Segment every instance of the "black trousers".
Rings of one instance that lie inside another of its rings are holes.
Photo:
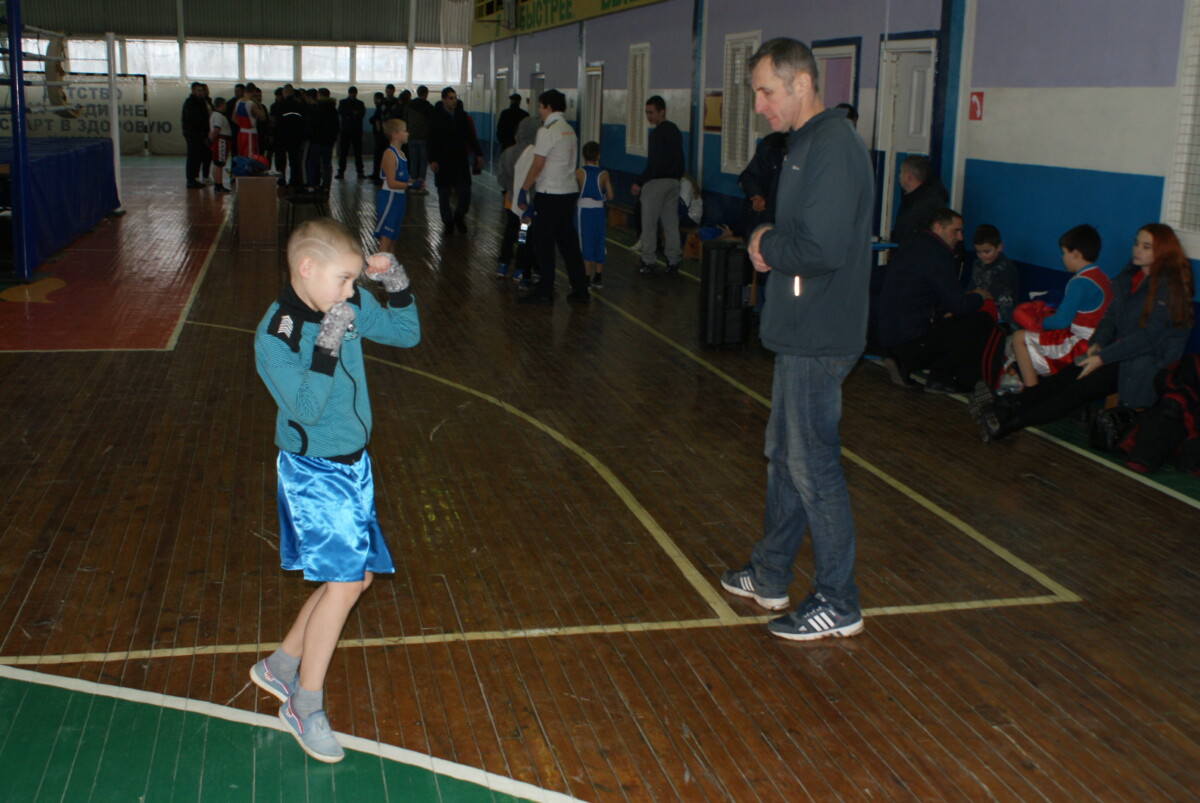
[[[511,263],[515,247],[518,241],[520,219],[505,208],[502,212],[504,216],[504,230],[497,262],[506,264]]]
[[[548,295],[553,293],[555,278],[555,248],[562,255],[572,292],[586,294],[588,290],[588,281],[574,222],[577,193],[557,194],[537,193],[535,200],[535,219],[536,233],[533,251],[540,279],[535,292]]]
[[[1081,369],[1073,365],[1065,368],[1056,374],[1040,379],[1037,385],[1026,389],[1012,398],[1012,409],[1023,426],[1034,426],[1051,422],[1067,416],[1083,403],[1103,398],[1118,391],[1119,363],[1106,364],[1082,379],[1078,379]]]
[[[185,172],[187,181],[194,182],[198,180],[203,162],[207,153],[211,157],[207,137],[200,135],[185,135],[186,151]]]
[[[469,174],[465,180],[456,184],[446,185],[437,184],[440,217],[445,225],[449,226],[464,219],[470,207],[472,188],[472,183]],[[457,194],[457,204],[452,213],[450,198],[452,193]]]
[[[894,357],[907,369],[930,369],[930,381],[956,384],[969,388],[982,378],[986,350],[996,326],[991,316],[982,311],[939,319],[920,338],[890,349]]]
[[[344,173],[346,167],[348,152],[353,149],[357,174],[364,175],[363,148],[363,138],[361,129],[356,131],[343,131],[339,137],[338,146],[338,173]]]

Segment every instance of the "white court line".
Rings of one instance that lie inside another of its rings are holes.
[[[288,732],[277,717],[190,699],[134,689],[95,683],[74,678],[38,673],[0,665],[0,677],[22,682],[201,715],[249,726]],[[484,787],[495,792],[544,803],[578,803],[579,799],[486,771],[405,749],[337,732],[337,740],[346,749],[378,757]]]

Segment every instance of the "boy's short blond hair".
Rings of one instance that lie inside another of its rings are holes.
[[[360,243],[343,223],[328,217],[322,217],[305,221],[298,226],[289,237],[287,247],[287,256],[289,267],[293,272],[297,270],[306,256],[319,265],[331,264],[339,257],[348,254],[363,255]]]
[[[398,118],[393,118],[384,122],[384,130],[390,135],[397,132],[402,128],[407,128],[406,121]]]

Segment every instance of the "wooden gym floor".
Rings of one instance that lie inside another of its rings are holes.
[[[239,247],[222,202],[183,188],[181,159],[138,159],[125,167],[128,216],[101,224],[115,264],[130,272],[159,252],[184,265],[207,264],[178,335],[164,350],[12,351],[0,354],[0,758],[8,799],[308,799],[681,801],[910,800],[1178,800],[1200,797],[1200,652],[1197,648],[1200,509],[1028,432],[995,446],[980,443],[960,401],[898,391],[875,366],[863,364],[846,381],[842,438],[859,539],[858,578],[867,620],[860,637],[802,646],[770,638],[754,605],[720,592],[719,571],[743,563],[760,530],[771,357],[757,346],[714,352],[697,347],[697,265],[676,276],[638,277],[633,253],[612,245],[604,288],[582,309],[560,300],[552,307],[516,305],[516,288],[493,277],[501,214],[493,184],[478,181],[467,234],[442,234],[434,196],[412,198],[398,252],[413,278],[424,338],[415,350],[369,349],[378,511],[399,572],[380,578],[353,613],[326,686],[333,727],[357,738],[353,760],[332,768],[311,762],[270,723],[278,704],[246,682],[248,666],[275,646],[310,586],[278,568],[271,400],[255,374],[250,333],[278,290],[285,268],[281,249]],[[354,181],[335,183],[332,213],[369,235],[375,188]],[[398,780],[390,761],[402,754],[470,781]],[[117,299],[151,309],[159,291],[131,273],[114,278]],[[808,549],[798,558],[794,601],[807,593]],[[108,342],[85,315],[71,335]],[[46,297],[71,304],[71,281]],[[196,722],[241,719],[240,731]]]

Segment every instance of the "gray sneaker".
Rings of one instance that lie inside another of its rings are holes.
[[[316,711],[302,719],[295,714],[290,696],[286,703],[280,708],[279,717],[287,729],[296,739],[301,748],[311,757],[324,763],[338,763],[344,758],[344,750],[336,739],[323,710]]]
[[[844,612],[837,609],[818,592],[809,596],[797,609],[768,623],[768,629],[773,635],[786,639],[803,641],[814,640],[829,637],[846,637],[858,634],[864,630],[863,618],[860,611]]]
[[[755,581],[752,566],[748,564],[740,570],[727,570],[721,574],[720,582],[723,589],[732,594],[746,598],[753,599],[755,603],[767,610],[776,611],[785,609],[789,604],[789,599],[786,593],[779,595],[764,594]]]
[[[292,678],[290,682],[285,682],[274,675],[271,671],[265,658],[254,665],[250,671],[250,678],[260,688],[274,696],[282,702],[286,702],[288,698],[297,685],[296,678]]]

